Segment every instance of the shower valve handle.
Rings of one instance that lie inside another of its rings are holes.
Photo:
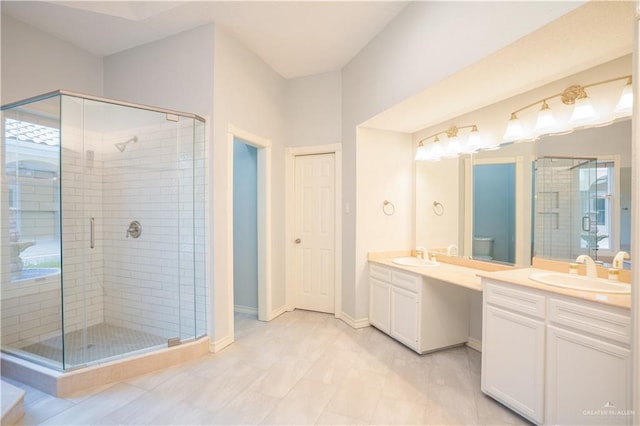
[[[132,221],[129,226],[129,227],[126,232],[126,235],[127,239],[130,235],[133,239],[137,238],[141,235],[142,229],[140,222],[136,221]]]

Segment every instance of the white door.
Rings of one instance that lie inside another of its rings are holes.
[[[294,307],[298,308],[330,313],[334,313],[335,258],[335,154],[304,155],[295,157],[295,245],[294,256],[295,262],[294,271],[296,295]]]

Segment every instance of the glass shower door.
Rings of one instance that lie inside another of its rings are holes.
[[[64,260],[68,268],[64,287],[65,369],[76,368],[165,347],[180,336],[180,252],[178,158],[176,121],[163,112],[72,96],[63,96],[63,170],[67,170],[63,184],[64,203],[63,212],[67,232],[63,246]]]
[[[576,216],[575,221],[580,225],[580,245],[579,254],[586,254],[597,260],[600,239],[607,237],[598,233],[598,206],[597,187],[596,183],[597,177],[597,161],[593,159],[587,160],[583,160],[574,166],[574,180],[577,180],[578,192],[578,205],[575,211]]]
[[[0,295],[1,306],[2,350],[57,369],[62,369],[63,340],[61,310],[61,288],[62,282],[60,240],[61,236],[60,215],[60,105],[58,96],[47,96],[31,101],[2,108],[2,196],[0,216],[2,220],[1,270],[2,280]]]

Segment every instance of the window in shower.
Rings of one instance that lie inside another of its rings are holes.
[[[9,221],[13,254],[11,267],[13,272],[21,272],[12,276],[12,282],[26,283],[31,279],[58,273],[60,266],[59,225],[59,215],[58,203],[59,197],[59,159],[60,131],[55,127],[55,118],[36,115],[23,111],[20,119],[6,117],[4,121],[5,139],[5,176],[7,180],[9,200]]]

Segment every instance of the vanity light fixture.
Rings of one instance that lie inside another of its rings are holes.
[[[415,158],[416,161],[438,161],[443,158],[454,158],[461,154],[467,154],[476,152],[483,148],[483,141],[478,130],[477,125],[457,126],[453,125],[448,130],[438,132],[419,140]],[[467,138],[463,138],[459,136],[459,131],[465,129],[471,129]],[[447,135],[446,143],[440,142],[439,135]],[[433,138],[431,142],[428,141]]]
[[[632,111],[633,103],[633,95],[632,80],[629,76],[627,83],[624,87],[619,101],[614,112],[619,113],[629,113]]]
[[[517,111],[512,113],[510,118],[507,124],[507,128],[504,135],[503,139],[506,141],[512,141],[524,139],[525,133],[521,123],[517,115]]]
[[[424,145],[423,141],[419,141],[415,156],[415,161],[424,161],[428,159],[428,151],[426,147]]]
[[[564,91],[562,98],[563,103],[568,104],[574,103],[574,107],[569,123],[574,124],[579,124],[588,123],[596,119],[597,115],[593,106],[583,87],[579,86],[572,86]]]
[[[541,108],[538,114],[535,130],[537,133],[541,133],[549,131],[553,131],[557,126],[557,122],[552,113],[548,103],[544,100]]]
[[[430,146],[430,150],[429,151],[427,160],[432,161],[440,161],[440,160],[444,155],[444,150],[440,141],[440,140],[437,135],[436,135],[433,142]]]
[[[633,101],[632,79],[631,75],[627,75],[585,85],[574,85],[569,87],[562,92],[549,96],[527,105],[512,112],[503,138],[505,142],[521,142],[527,140],[533,140],[544,134],[553,134],[569,132],[575,128],[598,123],[611,122],[613,118],[598,117],[598,116],[585,89],[592,87],[611,83],[621,80],[627,80],[616,108],[612,113],[618,116],[627,115],[631,112]],[[553,115],[547,101],[559,97],[563,104],[573,106],[571,117],[564,128],[559,124]],[[541,105],[533,135],[525,131],[519,119],[517,114],[541,103]]]

